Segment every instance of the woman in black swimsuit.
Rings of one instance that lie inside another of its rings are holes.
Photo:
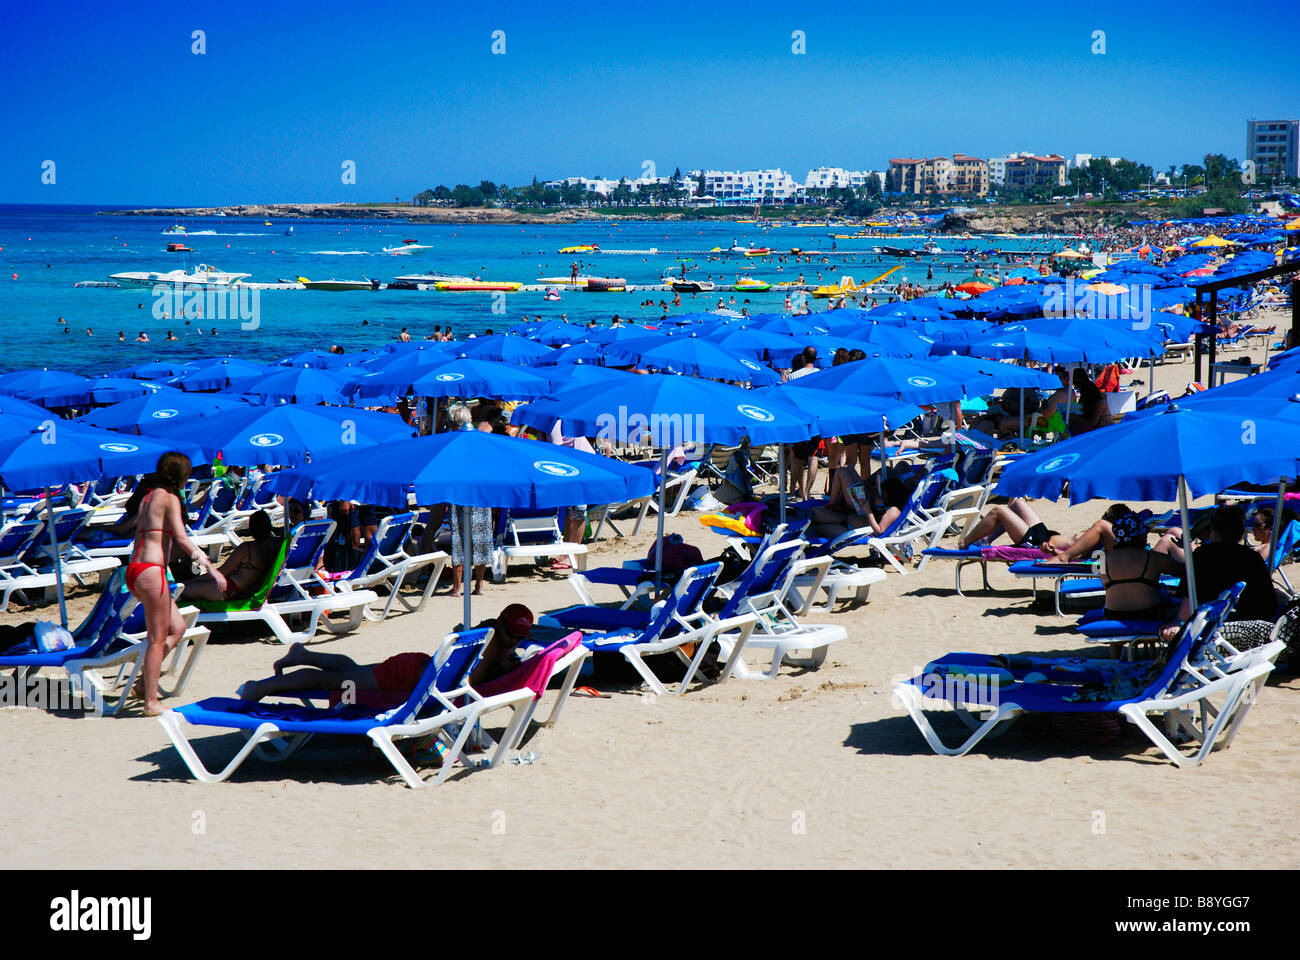
[[[1109,618],[1164,621],[1167,617],[1158,588],[1160,575],[1165,574],[1182,577],[1183,567],[1165,554],[1147,549],[1147,519],[1145,514],[1130,512],[1110,522],[1115,545],[1106,553],[1101,579],[1105,592],[1105,615]]]

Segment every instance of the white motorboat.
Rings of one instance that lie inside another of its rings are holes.
[[[317,281],[312,281],[300,276],[298,280],[307,290],[340,291],[378,289],[378,281],[366,280],[347,280],[333,279]]]
[[[187,234],[186,228],[179,224],[177,224],[160,232],[165,235],[175,235],[186,236]]]
[[[111,275],[109,279],[119,283],[151,286],[161,284],[177,284],[222,287],[232,286],[252,276],[251,274],[220,271],[206,264],[200,264],[192,270],[180,268],[164,272],[151,271],[145,272],[124,272]]]
[[[440,282],[454,282],[459,283],[472,282],[473,278],[465,276],[436,273],[413,274],[393,278],[398,282],[431,285]]]

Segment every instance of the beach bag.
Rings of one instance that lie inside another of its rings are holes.
[[[49,653],[70,649],[76,644],[72,634],[63,626],[49,622],[40,621],[35,624],[34,635],[35,644],[38,652]]]
[[[666,537],[663,544],[663,551],[661,568],[664,580],[675,583],[686,569],[699,565],[704,562],[702,554],[698,548],[685,542],[680,534],[673,534]],[[656,544],[652,544],[646,558],[646,563],[652,578],[656,555]]]

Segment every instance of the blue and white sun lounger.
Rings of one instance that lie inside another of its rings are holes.
[[[468,686],[467,678],[481,657],[491,630],[480,629],[447,636],[407,700],[398,707],[378,713],[371,707],[353,704],[330,708],[282,703],[265,703],[232,698],[210,698],[165,712],[159,720],[194,777],[205,783],[224,782],[254,750],[264,759],[276,761],[285,759],[316,733],[366,737],[380,750],[410,787],[422,787],[426,782],[399,751],[395,739],[438,735],[443,742],[450,742],[434,784],[441,783],[451,774],[479,720],[488,712],[510,707],[513,716],[499,743],[491,765],[495,765],[509,745],[516,742],[534,695],[527,687],[485,698]],[[240,730],[248,740],[227,766],[214,773],[205,767],[185,735],[182,723]]]
[[[1081,670],[1065,661],[1038,661],[1010,669],[996,665],[1006,659],[966,653],[948,655],[930,664],[923,675],[896,685],[894,691],[934,752],[950,756],[964,755],[987,737],[998,735],[1023,713],[1118,713],[1133,722],[1167,757],[1180,767],[1200,764],[1221,738],[1225,747],[1231,742],[1284,644],[1280,640],[1242,652],[1221,639],[1219,629],[1243,588],[1239,585],[1196,611],[1163,665],[1158,662],[1121,663],[1102,660]],[[947,747],[939,738],[922,710],[927,702],[949,704],[973,733],[958,747]],[[1200,745],[1190,755],[1151,722],[1150,714],[1164,714],[1168,727]]]

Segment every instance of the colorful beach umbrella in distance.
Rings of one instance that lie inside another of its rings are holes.
[[[500,399],[530,399],[545,396],[553,391],[554,367],[527,369],[514,365],[459,356],[428,367],[400,370],[387,369],[355,380],[351,388],[353,396],[359,399],[395,398],[411,394],[417,397],[490,397]]]
[[[966,293],[972,295],[977,295],[992,289],[994,285],[981,278],[965,281],[959,284],[955,285],[954,289],[959,292]]]
[[[200,447],[210,463],[219,452],[226,465],[266,465],[293,466],[312,459],[347,453],[363,459],[368,455],[361,452],[376,445],[412,436],[415,430],[395,416],[392,424],[377,425],[376,421],[356,419],[349,423],[332,416],[315,412],[319,408],[292,404],[252,406],[204,419],[202,430],[196,430],[191,422],[164,425],[150,424],[145,432],[151,437],[167,442],[179,437],[191,438]]]
[[[619,503],[653,494],[657,483],[651,470],[555,444],[544,444],[467,429],[390,443],[367,450],[365,456],[342,456],[317,460],[301,468],[274,473],[267,483],[272,491],[306,501],[311,498],[352,499],[404,509],[412,492],[418,504],[449,503],[466,510],[461,523],[465,557],[472,557],[472,524],[467,510],[472,507],[536,509],[555,508],[584,503]],[[463,593],[464,624],[471,624],[471,592],[467,583]]]
[[[246,401],[221,395],[187,393],[171,387],[163,387],[157,391],[90,411],[75,421],[103,428],[139,434],[142,426],[196,419],[248,407]]]

